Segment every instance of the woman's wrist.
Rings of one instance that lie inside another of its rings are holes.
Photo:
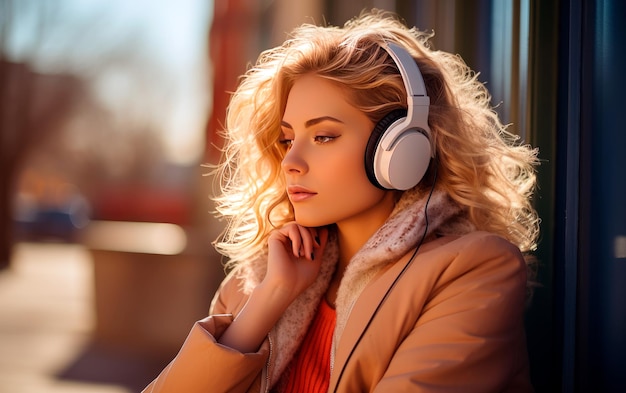
[[[285,292],[269,285],[262,283],[257,286],[251,294],[245,306],[218,340],[221,344],[237,350],[244,353],[256,352],[269,332],[292,301]]]
[[[263,281],[252,292],[250,299],[254,298],[261,304],[263,304],[265,309],[275,309],[280,310],[279,315],[289,306],[293,300],[290,289],[286,288]]]

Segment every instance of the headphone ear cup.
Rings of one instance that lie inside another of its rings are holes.
[[[385,116],[375,125],[368,141],[365,152],[365,168],[368,178],[372,184],[381,189],[389,189],[380,184],[377,178],[375,167],[375,159],[380,141],[393,123],[407,116],[407,111],[403,109],[396,109]]]

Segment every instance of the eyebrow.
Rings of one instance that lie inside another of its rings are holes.
[[[344,122],[336,118],[329,116],[323,116],[321,117],[320,117],[308,120],[305,123],[305,128],[308,128],[315,125],[325,121],[329,121],[344,124]],[[293,129],[293,127],[288,123],[284,121],[281,121],[281,125],[286,128]]]

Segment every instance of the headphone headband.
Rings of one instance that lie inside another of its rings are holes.
[[[407,51],[400,45],[391,42],[387,42],[381,47],[387,51],[397,66],[407,93],[407,108],[406,112],[402,110],[393,111],[382,118],[373,130],[366,149],[365,160],[366,173],[373,184],[383,189],[405,190],[415,186],[421,180],[429,166],[430,160],[435,155],[430,143],[430,130],[428,124],[428,119],[430,100],[427,94],[423,78],[415,61]]]
[[[407,116],[405,128],[417,127],[425,132],[427,137],[431,140],[430,129],[427,122],[430,104],[430,99],[427,93],[422,75],[415,61],[411,56],[408,51],[398,44],[391,42],[386,42],[383,48],[389,53],[400,72],[407,94]],[[431,151],[431,157],[434,157],[434,151]]]
[[[399,70],[407,90],[407,95],[410,97],[424,97],[428,98],[423,78],[414,60],[406,50],[400,46],[392,42],[388,42],[383,47],[393,59]]]

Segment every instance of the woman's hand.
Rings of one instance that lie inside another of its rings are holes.
[[[271,329],[294,299],[314,282],[319,272],[323,253],[328,237],[328,230],[324,228],[307,228],[294,223],[290,223],[272,232],[268,240],[268,266],[266,275],[262,282],[254,289],[247,302],[239,314],[218,340],[222,344],[235,349],[244,353],[256,351]]]
[[[267,273],[263,281],[262,285],[272,288],[284,297],[289,304],[302,292],[314,282],[319,272],[323,253],[328,237],[328,230],[324,228],[307,228],[292,222],[272,232],[268,240],[268,248],[269,248]]]

